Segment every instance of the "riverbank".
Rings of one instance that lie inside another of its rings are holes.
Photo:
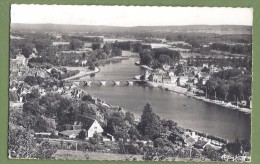
[[[77,74],[73,76],[69,77],[65,79],[62,80],[71,80],[76,79],[92,74],[93,74],[97,73],[101,70],[97,67],[96,66],[94,70],[88,70],[87,68],[83,67],[65,67],[66,69],[71,71],[72,70],[77,70],[81,71]]]
[[[192,92],[187,91],[187,89],[182,87],[176,86],[178,85],[170,84],[158,83],[147,81],[147,85],[153,87],[158,87],[167,90],[175,92],[190,97],[206,102],[222,106],[229,109],[234,109],[247,114],[251,114],[251,109],[247,108],[243,108],[230,104],[232,103],[227,103],[216,100],[211,100],[206,98],[202,96],[198,96],[196,95]]]

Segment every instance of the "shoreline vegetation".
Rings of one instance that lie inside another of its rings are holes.
[[[228,109],[232,109],[237,110],[244,113],[249,114],[251,114],[251,109],[247,108],[243,108],[233,105],[232,104],[219,101],[215,100],[208,99],[203,96],[198,96],[196,95],[192,92],[187,91],[187,89],[182,87],[180,87],[176,85],[172,85],[160,83],[158,83],[146,81],[147,85],[152,87],[156,87],[164,89],[170,91],[185,95],[186,96],[190,97],[206,102],[222,106]]]

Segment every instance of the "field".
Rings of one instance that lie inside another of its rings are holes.
[[[63,150],[58,150],[53,156],[55,160],[119,160],[123,161],[127,160],[132,161],[134,160],[139,161],[143,161],[142,156],[142,155],[121,154],[104,153],[98,152],[85,152],[85,153],[81,151]],[[172,158],[166,158],[165,161],[197,161],[197,162],[202,160],[205,161],[211,161],[207,158],[194,158],[192,159],[188,158],[184,158],[174,157],[176,158],[170,157]]]
[[[59,150],[53,155],[54,159],[61,160],[87,160],[85,159],[92,160],[133,160],[135,157],[138,161],[142,160],[142,156],[140,155],[121,154],[104,153],[96,152],[87,152],[85,153],[81,151],[63,150]]]

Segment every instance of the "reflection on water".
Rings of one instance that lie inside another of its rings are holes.
[[[142,110],[146,103],[150,103],[153,107],[153,111],[165,119],[170,119],[177,122],[184,127],[194,129],[211,134],[228,139],[233,140],[237,137],[241,139],[250,139],[251,128],[251,116],[234,110],[230,110],[218,105],[208,103],[188,97],[172,92],[166,91],[156,88],[151,88],[139,86],[128,86],[124,84],[117,86],[113,86],[110,82],[105,86],[101,86],[94,84],[89,87],[83,87],[83,89],[92,94],[103,99],[111,104],[120,106],[139,115],[142,114]],[[143,73],[143,70],[133,64],[139,59],[137,57],[133,57],[128,60],[124,60],[119,63],[106,65],[102,67],[100,72],[93,77],[85,77],[82,79],[89,79],[102,80],[106,79],[111,80],[125,80],[133,78],[135,75]]]

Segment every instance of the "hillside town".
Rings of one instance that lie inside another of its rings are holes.
[[[10,104],[10,129],[14,128],[13,134],[19,130],[32,135],[37,145],[45,142],[51,145],[55,145],[57,149],[61,149],[88,152],[88,151],[127,154],[137,154],[131,158],[134,160],[143,153],[142,160],[151,159],[156,160],[161,160],[181,158],[201,158],[205,160],[242,161],[246,161],[250,159],[250,155],[246,155],[249,148],[240,149],[239,155],[234,156],[228,152],[226,146],[232,146],[240,143],[240,140],[230,144],[227,140],[192,130],[184,129],[174,122],[162,120],[162,124],[157,126],[163,126],[163,129],[155,140],[149,137],[142,136],[136,128],[148,118],[147,114],[153,114],[149,104],[144,108],[144,112],[141,118],[136,118],[133,113],[127,112],[120,107],[112,106],[101,100],[90,95],[79,87],[81,84],[78,82],[71,82],[67,83],[66,78],[74,77],[81,72],[68,70],[62,63],[55,65],[42,56],[44,51],[36,47],[30,50],[30,54],[26,57],[28,47],[23,47],[12,50],[17,53],[16,58],[10,60]],[[181,93],[218,104],[237,109],[248,109],[244,112],[250,112],[250,101],[240,99],[234,102],[223,99],[223,94],[216,90],[216,92],[222,96],[212,95],[212,88],[209,83],[211,78],[218,73],[223,72],[232,74],[233,73],[243,75],[247,71],[248,67],[239,67],[235,69],[231,66],[224,66],[220,67],[215,64],[210,64],[206,60],[211,60],[208,58],[197,58],[193,59],[181,57],[175,64],[164,64],[156,68],[154,64],[148,63],[141,57],[141,61],[139,61],[135,64],[146,70],[145,74],[134,77],[138,83],[145,82],[145,85],[162,88]],[[56,34],[53,43],[43,48],[56,49],[55,54],[59,61],[63,60],[64,52],[68,53],[79,54],[80,57],[69,61],[68,65],[72,65],[78,67],[83,67],[86,73],[98,67],[97,63],[90,63],[88,58],[82,58],[83,56],[92,55],[88,52],[95,52],[95,43],[86,42],[82,47],[72,51],[70,49],[74,42],[59,42],[61,36]],[[26,132],[25,123],[17,122],[19,118],[25,121],[24,114],[31,115],[41,120],[36,119],[34,132]],[[137,43],[147,48],[142,48],[141,54],[145,52],[149,53],[153,51],[152,44],[145,43],[144,45],[139,41],[130,44],[132,46]],[[153,155],[153,151],[158,150],[163,151],[167,151],[168,157],[163,154],[159,155]],[[11,157],[20,156],[15,150],[9,152]],[[156,50],[171,50],[170,48],[157,46]],[[196,65],[196,60],[205,60],[200,66]],[[116,40],[113,44],[125,44],[130,42],[121,42]],[[187,43],[177,43],[181,47],[185,46],[190,47]],[[99,47],[103,44],[102,50],[106,48],[107,43],[101,43]],[[63,108],[64,111],[59,111],[62,105],[68,109]],[[11,38],[12,42],[21,41]],[[161,45],[170,44],[172,42],[166,42]],[[46,36],[52,36],[55,35],[51,33]],[[235,59],[229,56],[230,61]],[[122,119],[121,123],[115,120]],[[95,37],[101,40],[103,37]],[[16,123],[21,127],[16,127]],[[241,57],[238,60],[245,59]],[[166,59],[167,62],[172,59]],[[26,153],[24,157],[29,156]],[[74,107],[76,103],[78,107]],[[183,51],[176,51],[180,53]]]
[[[224,112],[220,108],[229,112],[240,112],[237,115],[251,119],[252,100],[251,96],[252,70],[252,34],[230,34],[226,35],[211,33],[187,27],[186,32],[152,32],[142,27],[144,32],[124,31],[113,29],[91,32],[87,31],[75,32],[72,27],[68,27],[70,32],[65,31],[67,25],[61,25],[64,31],[57,27],[42,31],[37,25],[28,26],[19,24],[11,24],[10,39],[9,104],[9,133],[8,150],[9,158],[56,159],[91,160],[166,161],[212,161],[235,162],[251,162],[251,145],[249,137],[236,133],[227,138],[214,134],[193,128],[189,128],[173,119],[165,119],[158,110],[163,113],[167,109],[161,106],[155,106],[151,100],[144,96],[140,98],[143,104],[139,114],[124,106],[112,103],[108,100],[91,93],[90,88],[100,87],[102,91],[105,87],[113,90],[108,95],[109,97],[118,96],[119,101],[124,101],[122,91],[116,95],[116,88],[129,88],[140,87],[136,90],[150,94],[164,91],[165,97],[170,98],[169,94],[181,95],[191,101],[203,103],[209,106],[213,104],[218,113]],[[113,66],[124,61],[130,61],[129,68],[118,67],[124,71],[128,71],[134,68],[140,73],[130,77],[119,79],[101,79],[95,78],[104,71],[110,76],[114,75],[121,76],[115,69],[104,70],[105,66]],[[187,107],[196,110],[186,102],[179,105],[170,105],[172,111],[181,106],[184,113]],[[210,108],[206,110],[213,113],[198,113],[203,117],[213,119],[214,114]],[[241,26],[242,31],[252,31],[252,26]],[[235,31],[232,26],[226,26],[225,30],[230,29]],[[176,113],[176,117],[186,117],[181,114]],[[216,26],[209,26],[213,28],[224,28]],[[146,91],[145,88],[153,88]],[[181,101],[172,99],[169,101]],[[136,97],[140,94],[135,92]]]

